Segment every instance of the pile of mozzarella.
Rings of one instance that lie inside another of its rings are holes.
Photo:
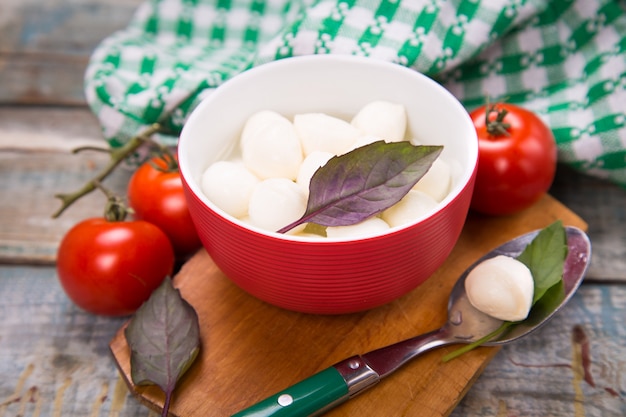
[[[404,106],[386,101],[375,101],[366,105],[349,121],[321,113],[307,113],[295,115],[292,121],[278,113],[268,110],[258,112],[250,116],[243,127],[239,140],[240,150],[232,158],[215,162],[208,167],[201,177],[201,187],[208,199],[225,212],[234,217],[266,231],[276,231],[301,218],[305,212],[308,199],[309,183],[313,174],[331,158],[381,139],[390,142],[407,141],[407,118]],[[450,165],[439,157],[426,174],[402,200],[379,215],[371,217],[358,224],[347,226],[328,227],[326,231],[327,237],[355,237],[378,234],[390,228],[406,224],[433,210],[449,192],[451,181]],[[293,229],[288,233],[303,236],[322,236],[304,234],[304,225]],[[417,146],[415,139],[410,142]]]

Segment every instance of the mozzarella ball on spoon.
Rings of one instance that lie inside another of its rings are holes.
[[[262,179],[281,177],[295,180],[303,158],[300,140],[291,122],[285,118],[278,118],[264,123],[259,123],[257,127],[249,131],[245,139],[241,143],[243,162],[250,171]]]
[[[259,182],[251,194],[248,211],[250,223],[265,230],[274,232],[301,218],[305,212],[307,203],[307,199],[306,194],[302,188],[292,181],[284,178],[272,178]],[[303,224],[300,228],[293,229],[294,233],[305,227]]]
[[[403,105],[384,101],[373,101],[362,108],[353,118],[351,124],[356,127],[365,134],[379,137],[389,142],[396,142],[404,140],[407,123],[406,111]]]
[[[341,154],[348,150],[361,134],[359,130],[344,120],[321,113],[308,113],[295,115],[293,123],[295,128],[302,142],[302,146],[306,156],[315,151],[320,151],[327,152],[337,155]]]
[[[240,218],[246,215],[248,211],[249,199],[255,186],[259,183],[259,179],[251,173],[240,163],[229,161],[217,161],[208,167],[203,174],[201,178],[201,187],[205,195],[215,204],[221,209],[232,216]]]
[[[511,257],[500,255],[482,262],[471,271],[466,278],[465,287],[470,303],[480,311],[498,319],[506,321],[520,321],[526,319],[532,305],[534,290],[534,282],[531,272],[525,264]]]

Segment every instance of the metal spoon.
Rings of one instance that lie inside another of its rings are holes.
[[[344,402],[374,385],[410,360],[431,349],[445,345],[475,342],[499,328],[503,322],[479,311],[470,304],[465,292],[464,282],[469,272],[480,262],[498,255],[518,256],[540,231],[534,231],[511,240],[488,253],[467,269],[460,277],[451,292],[448,304],[448,322],[440,329],[363,354],[350,357],[232,416],[281,416],[300,417],[319,415]],[[589,264],[591,252],[591,244],[586,234],[578,228],[566,227],[569,252],[564,265],[563,284],[554,287],[534,305],[527,319],[511,326],[504,332],[492,338],[486,345],[495,345],[508,343],[528,334],[545,323],[566,304],[580,285]]]

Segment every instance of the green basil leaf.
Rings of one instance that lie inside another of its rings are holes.
[[[315,223],[307,223],[303,231],[305,233],[315,234],[320,236],[321,237],[327,237],[326,231],[326,227],[324,226],[319,225]]]
[[[174,288],[170,279],[166,278],[162,284],[154,291],[149,299],[138,309],[125,330],[125,336],[131,351],[130,361],[131,367],[131,379],[135,385],[145,385],[154,384],[159,386],[166,395],[166,400],[163,415],[167,415],[167,410],[171,396],[178,380],[192,364],[200,350],[199,324],[198,317],[193,307],[182,298],[179,291]]]
[[[377,141],[331,159],[314,173],[310,181],[309,198],[306,210],[302,218],[278,231],[283,233],[302,223],[314,223],[324,226],[344,226],[358,223],[392,206],[403,198],[430,168],[443,149],[443,146],[415,146],[408,142],[387,143],[383,141]]]
[[[534,288],[533,305],[544,296],[547,290],[562,281],[564,265],[568,250],[566,233],[561,221],[556,221],[549,226],[541,230],[533,240],[516,259],[525,264],[530,269],[534,282]]]

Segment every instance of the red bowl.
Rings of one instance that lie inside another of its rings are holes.
[[[402,66],[366,58],[327,55],[285,59],[251,69],[229,80],[213,92],[193,111],[182,132],[178,148],[181,172],[191,214],[204,246],[219,268],[242,289],[268,303],[290,310],[309,313],[337,314],[361,311],[385,304],[411,291],[430,277],[445,261],[457,241],[465,222],[474,185],[478,150],[475,130],[465,110],[455,98],[439,85],[425,76]],[[410,131],[418,138],[428,138],[432,144],[444,144],[443,156],[454,162],[453,184],[450,192],[434,212],[408,225],[366,238],[317,240],[262,231],[228,215],[205,197],[199,185],[201,174],[213,162],[226,157],[233,149],[245,120],[256,111],[271,109],[287,116],[308,111],[319,111],[337,115],[352,115],[366,103],[380,99],[403,103],[407,110]]]

